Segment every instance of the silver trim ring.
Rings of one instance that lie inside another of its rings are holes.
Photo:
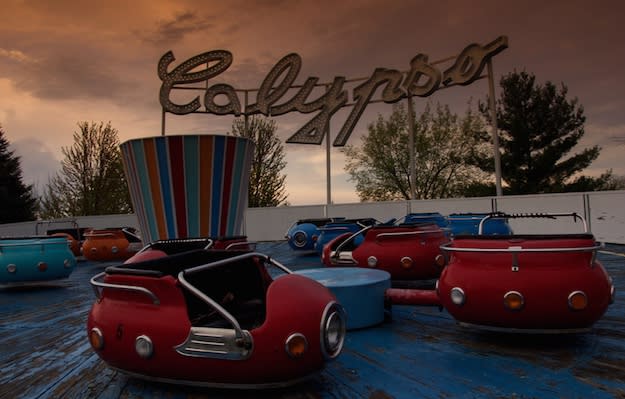
[[[569,308],[573,311],[581,311],[585,310],[588,306],[588,298],[586,294],[582,291],[581,290],[577,290],[570,293],[568,297],[568,301]],[[583,309],[575,309],[572,304],[572,299],[576,294],[581,294],[584,298],[586,303]]]
[[[104,338],[102,333],[100,329],[96,327],[95,327],[90,330],[89,337],[89,341],[92,347],[97,350],[101,350],[104,346]],[[93,334],[94,333],[98,336],[100,343],[101,344],[96,347],[94,346],[92,341],[91,338],[91,334]]]
[[[464,292],[461,288],[457,287],[453,287],[450,291],[450,298],[452,302],[453,303],[458,306],[463,306],[466,301],[466,296]],[[453,293],[455,292],[460,293],[461,295],[461,300],[458,304],[453,298],[454,298]]]
[[[504,296],[504,306],[507,310],[514,311],[519,311],[523,309],[525,304],[524,296],[519,292],[517,291],[508,291]],[[506,305],[506,298],[511,295],[516,295],[520,298],[521,302],[520,308],[516,309],[511,308]]]
[[[154,346],[152,340],[146,335],[139,335],[135,340],[135,350],[136,352],[140,357],[144,359],[148,359],[152,357],[154,350]],[[138,342],[143,342],[147,344],[148,349],[148,353],[146,354],[140,352],[137,346]]]
[[[346,314],[344,309],[340,304],[335,301],[331,301],[326,306],[322,315],[320,329],[320,344],[322,353],[326,359],[334,359],[340,354],[344,344],[346,333]],[[329,345],[327,341],[327,332],[329,324],[335,314],[340,319],[341,325],[339,331],[339,341],[334,350],[330,351]]]
[[[308,350],[309,346],[308,341],[304,335],[300,333],[292,333],[285,341],[285,350],[289,357],[294,358],[301,358]],[[301,354],[297,355],[292,354],[289,350],[289,344],[292,340],[297,338],[302,338],[304,341],[304,350]]]
[[[301,230],[297,230],[292,236],[293,237],[292,241],[295,246],[299,248],[306,246],[308,238],[308,237],[307,233]],[[302,240],[298,239],[300,238],[304,238]]]

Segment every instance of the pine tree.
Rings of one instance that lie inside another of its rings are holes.
[[[19,157],[14,155],[13,151],[9,149],[9,143],[5,136],[4,132],[0,125],[0,223],[8,223],[35,220],[36,200],[33,195],[33,189],[32,185],[25,185],[22,180],[22,172]]]
[[[507,186],[504,191],[510,194],[527,194],[568,191],[567,187],[580,182],[578,176],[576,181],[574,176],[587,167],[598,157],[600,150],[598,146],[585,149],[578,153],[567,157],[584,134],[585,118],[582,105],[578,105],[577,99],[567,100],[567,87],[563,85],[558,89],[553,83],[548,82],[543,86],[536,83],[534,75],[524,72],[519,73],[515,72],[502,77],[500,83],[503,90],[501,96],[497,101],[497,122],[501,152],[502,179]],[[494,172],[493,157],[482,159],[479,165],[482,170]],[[600,179],[584,177],[585,188],[602,185]],[[490,113],[485,104],[480,104],[480,110],[490,123]],[[485,135],[482,140],[487,141],[491,138]]]

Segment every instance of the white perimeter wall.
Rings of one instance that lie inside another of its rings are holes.
[[[347,218],[370,217],[383,221],[393,218],[399,218],[410,212],[439,212],[444,215],[454,213],[503,211],[507,213],[553,213],[576,212],[584,217],[597,240],[603,242],[625,244],[625,190],[603,192],[515,196],[413,201],[375,202],[343,204],[300,206],[287,206],[272,208],[251,208],[246,211],[245,222],[243,228],[250,241],[270,241],[283,240],[287,229],[298,219],[342,216]],[[510,223],[515,233],[560,233],[583,232],[581,223],[574,223],[571,217],[554,221],[546,219],[512,219]],[[84,216],[77,219],[81,227],[101,228],[127,226],[139,228],[135,215]],[[62,224],[49,224],[41,221],[0,225],[0,236],[23,236],[37,234],[45,234],[46,228],[60,228]]]

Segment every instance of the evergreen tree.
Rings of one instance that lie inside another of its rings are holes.
[[[274,207],[286,202],[287,195],[285,191],[285,183],[286,175],[281,174],[286,165],[284,149],[280,140],[276,135],[277,127],[275,121],[258,116],[253,116],[248,119],[247,130],[244,118],[236,118],[232,126],[232,133],[238,136],[250,138],[255,142],[255,150],[250,177],[248,193],[248,207]]]
[[[580,180],[573,177],[587,167],[598,157],[600,150],[598,146],[585,149],[578,153],[567,157],[584,134],[585,117],[577,99],[567,100],[567,87],[562,85],[559,89],[549,81],[543,86],[536,83],[534,75],[523,72],[519,73],[515,72],[501,78],[500,84],[503,90],[496,106],[497,122],[501,155],[502,180],[506,183],[505,192],[512,194],[526,194],[569,191],[566,186],[573,185],[587,188],[597,188],[603,184],[602,178],[584,177]],[[483,171],[494,172],[493,156],[478,160],[477,164]],[[480,109],[487,120],[491,121],[491,115],[486,105],[482,103]],[[485,133],[481,138],[485,143],[491,138]]]
[[[22,172],[19,157],[14,155],[14,151],[10,150],[8,141],[1,126],[0,127],[0,223],[8,223],[35,220],[36,200],[33,194],[33,189],[32,185],[25,185],[22,180]]]
[[[65,157],[62,163],[61,171],[49,181],[41,201],[42,217],[49,218],[92,215],[121,214],[133,212],[129,195],[129,191],[123,170],[117,129],[111,128],[111,124],[78,122],[80,131],[73,134],[74,142],[73,147],[62,147],[62,152]]]

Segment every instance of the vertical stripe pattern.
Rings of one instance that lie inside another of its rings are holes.
[[[184,135],[180,136],[163,136],[133,139],[121,144],[124,166],[131,197],[145,243],[163,239],[195,237],[212,237],[241,235],[243,230],[243,214],[247,204],[249,176],[254,150],[254,143],[249,139],[231,136],[209,135]]]

